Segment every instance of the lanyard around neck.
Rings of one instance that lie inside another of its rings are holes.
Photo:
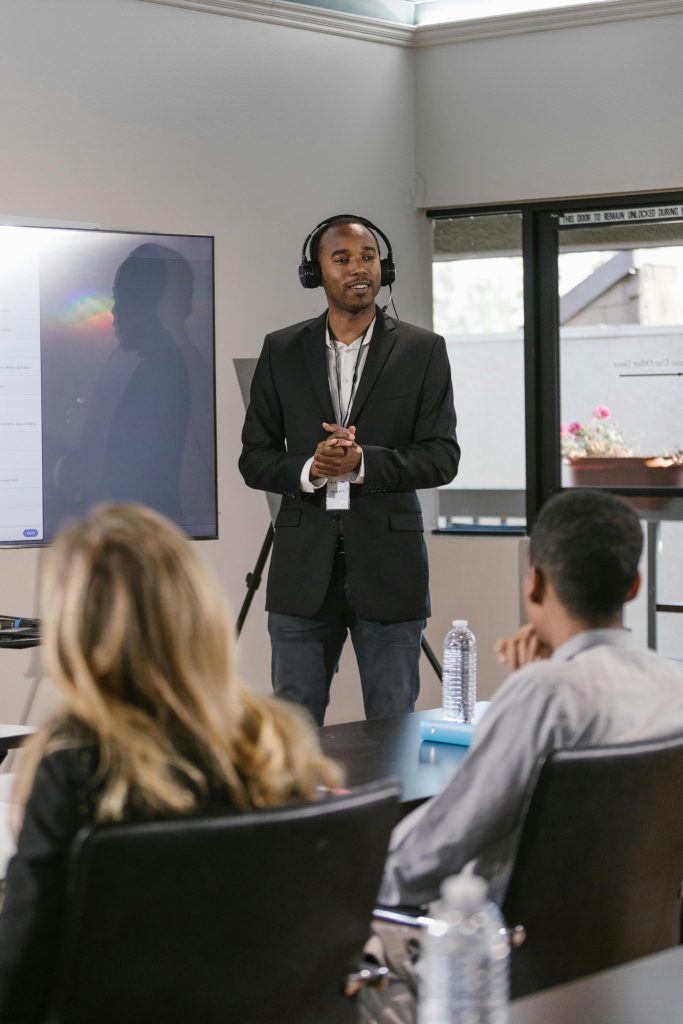
[[[367,326],[361,338],[354,366],[351,390],[347,407],[344,413],[342,409],[342,400],[341,377],[339,358],[338,340],[335,336],[328,322],[327,329],[334,346],[335,362],[335,370],[337,389],[338,407],[341,426],[346,428],[353,403],[359,374],[359,369],[363,346],[370,327],[373,321]]]

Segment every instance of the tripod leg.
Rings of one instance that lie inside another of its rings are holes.
[[[421,646],[424,653],[435,672],[440,680],[442,679],[442,668],[433,650],[426,639],[423,634],[421,641]]]
[[[255,593],[261,582],[263,570],[267,561],[274,540],[274,529],[272,521],[269,526],[256,563],[253,572],[248,574],[246,578],[247,591],[236,622],[236,636],[240,636],[248,612]],[[439,679],[442,680],[442,668],[431,646],[423,635],[421,641],[421,648]]]
[[[269,526],[256,563],[253,572],[247,574],[246,579],[247,591],[236,622],[236,635],[239,637],[255,592],[260,586],[262,575],[274,538],[274,527],[271,521]]]

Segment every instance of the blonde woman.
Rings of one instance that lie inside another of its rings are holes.
[[[25,809],[17,852],[8,869],[5,902],[0,919],[0,1022],[42,1021],[58,948],[65,898],[67,854],[78,829],[89,822],[197,814],[222,808],[236,812],[315,798],[317,786],[337,786],[341,780],[338,768],[321,754],[315,734],[297,710],[247,691],[233,671],[231,649],[232,624],[220,589],[182,534],[158,513],[131,503],[98,506],[85,520],[64,527],[47,556],[41,587],[45,667],[65,698],[65,708],[35,736],[24,756],[20,787]]]

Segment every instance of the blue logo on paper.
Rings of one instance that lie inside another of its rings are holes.
[[[28,528],[23,530],[23,536],[27,538],[34,538],[38,536],[38,530],[34,528]]]

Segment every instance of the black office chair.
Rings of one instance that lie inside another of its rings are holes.
[[[63,949],[50,1024],[310,1024],[333,1024],[356,1021],[356,1003],[342,994],[348,970],[359,963],[379,883],[390,832],[397,816],[398,784],[389,782],[311,804],[239,815],[102,826],[80,833],[72,855],[69,905]]]
[[[541,765],[527,804],[511,876],[502,909],[511,939],[511,993],[512,999],[677,945],[681,940],[681,902],[683,882],[683,814],[680,807],[683,788],[683,738],[652,742],[555,751]],[[415,917],[385,908],[375,908],[376,919],[424,929],[431,918]]]
[[[517,997],[677,945],[681,940],[681,886],[683,878],[683,814],[680,807],[683,788],[683,738],[653,742],[558,751],[549,756],[541,768],[527,807],[511,877],[502,910],[508,924],[525,928],[526,940],[512,952],[512,997]]]

